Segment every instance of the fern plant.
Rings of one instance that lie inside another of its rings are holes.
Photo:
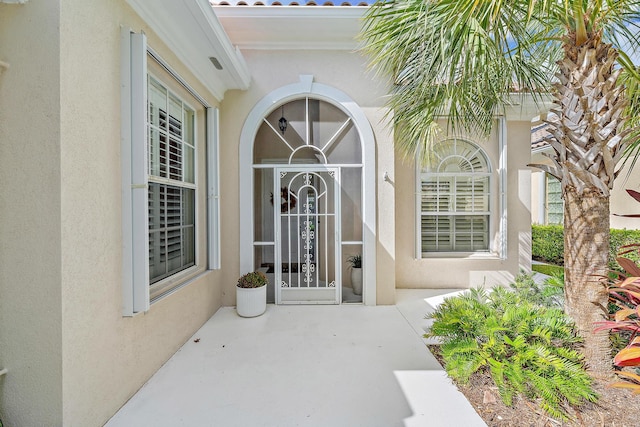
[[[521,273],[515,278],[514,283],[510,285],[511,289],[518,293],[520,297],[537,304],[549,307],[564,308],[564,273],[555,274],[547,277],[543,283],[536,283],[533,278],[532,274]]]
[[[591,386],[592,381],[584,368],[581,355],[577,348],[580,342],[569,319],[560,309],[545,307],[530,300],[527,295],[497,287],[490,293],[482,289],[473,289],[462,295],[447,299],[429,317],[434,320],[430,330],[424,337],[439,337],[442,343],[441,350],[447,373],[453,378],[463,383],[467,382],[472,374],[480,370],[488,370],[497,387],[503,403],[510,406],[517,395],[533,400],[537,400],[541,408],[554,417],[564,419],[568,417],[566,405],[579,405],[587,401],[594,401],[598,398]]]

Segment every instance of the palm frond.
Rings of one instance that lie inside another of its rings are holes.
[[[439,120],[446,116],[445,132],[471,132],[481,135],[488,135],[493,127],[496,115],[502,114],[505,107],[512,103],[511,93],[517,90],[539,96],[540,91],[547,90],[552,76],[554,52],[558,52],[559,44],[552,38],[542,39],[536,35],[547,25],[530,16],[531,3],[527,1],[512,1],[507,8],[501,1],[478,2],[471,0],[449,0],[433,1],[411,0],[393,0],[386,2],[379,2],[372,6],[366,16],[362,36],[365,42],[364,52],[371,57],[371,66],[378,74],[390,77],[393,87],[388,102],[398,129],[399,148],[407,155],[428,161],[430,148],[439,134],[436,130]]]

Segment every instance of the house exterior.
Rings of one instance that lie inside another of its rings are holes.
[[[532,105],[518,105],[499,118],[490,137],[446,133],[436,148],[436,161],[423,167],[395,153],[391,114],[383,105],[390,85],[369,71],[355,39],[366,6],[212,6],[205,0],[1,0],[0,9],[0,179],[3,184],[0,201],[0,371],[0,415],[7,425],[102,426],[219,307],[235,305],[235,284],[240,273],[260,269],[271,278],[269,301],[278,304],[394,304],[396,288],[464,288],[508,283],[520,270],[530,270],[530,119],[538,113]],[[351,287],[347,257],[362,254],[363,288],[360,296]]]
[[[563,225],[564,211],[560,182],[555,178],[540,170],[532,169],[531,212],[532,223],[546,225],[554,224]],[[610,224],[613,229],[640,229],[640,219],[621,216],[625,215],[636,214],[640,212],[640,204],[627,194],[626,189],[640,191],[640,176],[636,173],[629,173],[636,168],[631,168],[631,163],[621,165],[621,170],[611,192],[610,203]],[[552,147],[544,140],[548,135],[546,130],[547,125],[539,120],[534,120],[531,135],[531,164],[552,164],[547,156],[553,153]]]

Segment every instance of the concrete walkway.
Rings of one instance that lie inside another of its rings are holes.
[[[107,427],[194,426],[251,427],[255,426],[390,427],[394,426],[465,427],[486,426],[470,404],[451,382],[425,345],[422,335],[427,324],[423,317],[448,291],[426,291],[398,290],[396,306],[367,307],[360,305],[320,306],[268,306],[266,314],[252,319],[238,318],[234,308],[221,308],[150,380],[108,423]]]

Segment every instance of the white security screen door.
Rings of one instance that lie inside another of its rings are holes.
[[[275,106],[270,101],[267,113],[252,139],[252,174],[243,173],[240,177],[250,176],[253,182],[244,182],[254,190],[250,192],[240,191],[241,201],[250,202],[252,216],[244,219],[242,223],[252,221],[252,229],[242,226],[241,231],[252,237],[252,254],[245,251],[253,269],[263,272],[268,277],[267,302],[280,304],[323,304],[362,303],[366,297],[375,304],[375,293],[366,291],[356,294],[348,261],[351,256],[363,256],[365,284],[375,283],[374,263],[375,245],[373,239],[365,245],[364,209],[365,199],[370,205],[376,191],[369,189],[367,193],[372,197],[365,197],[365,169],[360,131],[341,104],[336,104],[306,96]]]
[[[341,300],[341,256],[340,233],[340,169],[314,165],[312,166],[292,166],[276,168],[274,179],[275,241],[275,269],[276,303],[281,304],[339,304]],[[280,207],[276,202],[279,193]]]

